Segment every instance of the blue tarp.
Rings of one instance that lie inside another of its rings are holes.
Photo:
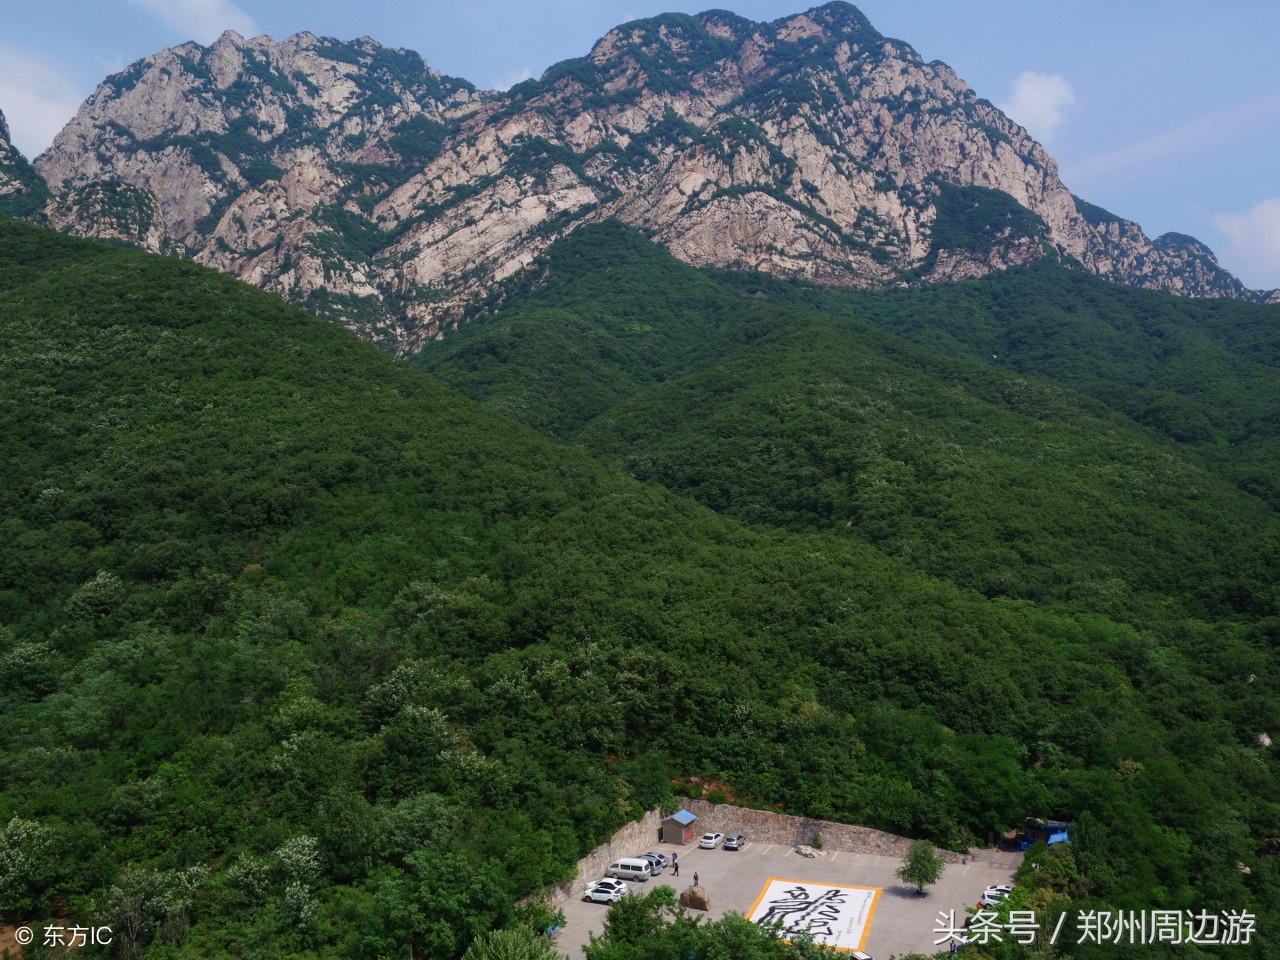
[[[1050,845],[1063,842],[1070,842],[1068,832],[1064,831],[1063,832],[1053,833],[1048,839],[1046,844]]]

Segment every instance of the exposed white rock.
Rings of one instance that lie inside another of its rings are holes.
[[[677,256],[696,265],[748,267],[858,288],[965,280],[1053,255],[1072,258],[1107,279],[1197,296],[1251,295],[1190,237],[1146,238],[1139,227],[1094,209],[1086,220],[1043,147],[940,63],[925,63],[910,47],[880,38],[852,8],[831,4],[772,24],[752,24],[711,12],[692,22],[657,19],[613,30],[595,45],[585,62],[532,92],[484,95],[432,72],[414,55],[361,40],[343,44],[302,33],[279,43],[228,32],[207,48],[192,44],[157,53],[104,82],[36,164],[62,200],[56,222],[71,231],[103,235],[110,222],[70,196],[94,182],[120,181],[155,199],[155,223],[129,225],[131,240],[155,249],[165,244],[328,315],[401,353],[454,324],[467,303],[526,266],[558,236],[582,222],[613,216],[650,231]],[[939,249],[935,241],[942,185],[1003,191],[1044,222],[1032,235],[995,226],[962,249]]]
[[[11,143],[9,130],[4,115],[0,111],[0,202],[9,203],[24,202],[33,206],[39,205],[43,194],[43,186],[38,175]]]

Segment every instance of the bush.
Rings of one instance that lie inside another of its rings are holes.
[[[539,935],[525,927],[515,927],[482,934],[474,940],[464,955],[462,960],[557,960],[561,957],[550,938]]]

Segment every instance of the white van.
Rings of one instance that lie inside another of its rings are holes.
[[[641,882],[647,881],[652,874],[650,861],[638,858],[622,858],[612,863],[606,870],[606,876],[611,877]]]

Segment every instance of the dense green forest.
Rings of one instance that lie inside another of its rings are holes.
[[[1280,432],[1275,411],[1280,408],[1280,328],[1277,308],[1237,300],[1185,298],[1108,283],[1085,272],[1045,263],[1035,268],[997,273],[974,283],[932,286],[901,292],[865,294],[826,290],[809,285],[783,284],[767,277],[725,274],[724,279],[743,290],[860,320],[953,357],[975,359],[1006,370],[1045,378],[1095,398],[1200,456],[1243,489],[1280,507],[1280,487],[1274,467]]]
[[[693,269],[619,223],[584,228],[551,249],[533,287],[506,290],[499,312],[427,347],[417,362],[470,396],[557,437],[581,445],[612,467],[685,493],[724,514],[761,528],[820,531],[865,541],[927,573],[997,596],[1086,609],[1134,622],[1223,613],[1240,599],[1239,581],[1273,549],[1275,510],[1267,485],[1280,469],[1274,411],[1280,410],[1280,369],[1272,356],[1274,309],[1250,304],[1209,304],[1120,287],[1055,266],[900,294],[855,294],[790,283],[756,274],[711,274]],[[1217,424],[1190,436],[1186,424]],[[1057,337],[1081,346],[1043,347]]]
[[[696,776],[718,779],[742,801],[874,826],[953,845],[1036,813],[1087,823],[1072,882],[1045,894],[1125,907],[1249,908],[1261,919],[1250,953],[1271,956],[1280,912],[1280,873],[1265,841],[1280,834],[1275,755],[1257,736],[1278,730],[1272,506],[1208,449],[1137,422],[1092,392],[923,348],[823,304],[744,287],[753,278],[713,276],[649,259],[654,247],[609,224],[584,246],[555,246],[536,289],[511,284],[500,312],[440,345],[435,370],[479,402],[276,299],[193,264],[80,241],[0,218],[0,679],[0,921],[42,921],[56,915],[115,924],[127,954],[229,956],[459,957],[482,931],[536,921],[516,900],[566,876],[589,847]],[[898,468],[903,508],[859,486]],[[679,479],[698,430],[708,438],[699,484]],[[1015,563],[993,553],[1010,529],[1027,555]],[[707,495],[735,457],[742,487]],[[858,446],[871,458],[848,476],[844,449]],[[985,580],[981,564],[1011,567],[1010,584]],[[936,511],[923,502],[931,475],[943,486]],[[633,438],[604,430],[626,412]]]

